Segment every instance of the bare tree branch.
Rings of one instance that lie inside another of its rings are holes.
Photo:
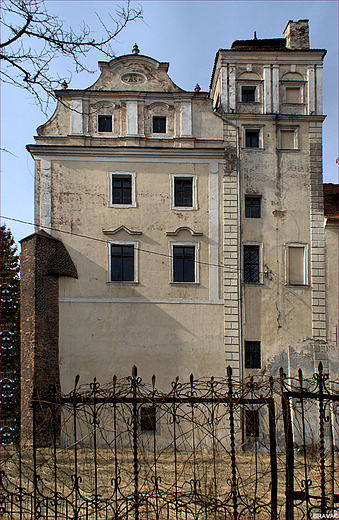
[[[114,57],[114,52],[111,45],[128,23],[142,18],[142,6],[132,8],[129,0],[117,8],[115,16],[109,15],[110,24],[104,23],[100,16],[96,14],[103,30],[104,37],[95,39],[89,26],[83,21],[77,33],[71,28],[65,28],[63,21],[53,14],[48,13],[44,0],[8,0],[3,2],[0,19],[2,40],[0,46],[0,57],[2,65],[1,76],[2,81],[27,90],[34,96],[36,102],[43,112],[47,113],[50,101],[56,99],[54,90],[62,88],[65,83],[69,83],[70,76],[61,75],[55,78],[50,71],[50,65],[57,57],[62,56],[71,60],[76,72],[93,72],[86,64],[85,60],[87,53],[94,49],[100,52],[110,59]]]

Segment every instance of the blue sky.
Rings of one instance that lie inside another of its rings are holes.
[[[311,48],[327,48],[324,64],[323,87],[324,113],[328,115],[324,123],[324,181],[337,183],[338,129],[338,1],[278,1],[245,1],[181,0],[173,1],[160,0],[141,2],[144,12],[144,19],[131,23],[120,35],[113,47],[117,56],[130,53],[135,42],[142,53],[161,61],[170,61],[169,75],[176,84],[186,90],[193,90],[197,82],[204,91],[208,90],[215,54],[219,48],[229,48],[235,39],[252,39],[255,30],[258,38],[280,38],[288,20],[309,19]],[[1,86],[1,146],[12,153],[3,152],[1,163],[1,215],[32,222],[34,218],[34,163],[25,148],[26,144],[33,143],[37,127],[45,122],[46,118],[27,91],[5,85]],[[114,9],[118,4],[111,1],[56,1],[48,0],[46,4],[49,11],[57,15],[75,29],[84,19],[100,37],[100,25],[95,16],[95,11],[107,22],[109,13],[114,14]],[[70,88],[85,88],[92,84],[99,75],[82,73],[77,76],[74,72]],[[17,241],[33,232],[33,227],[2,219],[11,229]],[[54,74],[63,74],[64,69],[72,70],[71,64],[58,57],[53,66]],[[87,57],[90,68],[97,70],[97,61],[105,59],[101,54],[93,52]]]

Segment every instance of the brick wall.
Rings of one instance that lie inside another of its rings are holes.
[[[39,444],[49,444],[49,426],[43,401],[51,396],[51,389],[53,385],[60,386],[59,367],[59,291],[58,276],[64,276],[77,277],[76,269],[63,243],[43,231],[39,231],[21,241],[22,248],[21,255],[21,444],[30,443],[32,439],[33,423],[32,396],[35,387],[36,395],[40,405],[36,407],[36,420]]]

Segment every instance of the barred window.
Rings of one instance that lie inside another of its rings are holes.
[[[259,253],[260,251],[259,246],[251,245],[245,245],[244,248],[244,283],[260,283],[259,258]]]
[[[252,369],[262,368],[261,367],[261,346],[260,341],[245,341],[245,368]]]

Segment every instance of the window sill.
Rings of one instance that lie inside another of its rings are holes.
[[[260,106],[262,103],[259,101],[238,101],[239,104],[250,105],[255,105]]]
[[[183,285],[190,285],[195,286],[199,285],[199,282],[170,282],[170,285],[174,285],[178,286]]]
[[[242,150],[249,150],[254,151],[252,150],[261,151],[265,151],[265,148],[259,147],[242,147]]]
[[[191,206],[193,207],[183,206],[178,206],[180,207],[175,206],[171,206],[171,210],[180,212],[183,211],[188,211],[197,210],[198,208],[199,207]]]
[[[300,152],[300,149],[298,148],[289,149],[283,148],[277,148],[278,151],[291,152]]]
[[[297,284],[285,283],[286,288],[287,287],[300,288],[308,288],[310,287],[309,284]]]
[[[244,282],[243,280],[242,284],[245,286],[264,286],[264,282],[263,281],[257,282]]]
[[[140,283],[137,281],[107,281],[106,284],[111,285],[119,285],[123,286],[128,285],[137,285]]]
[[[131,208],[135,208],[137,207],[137,203],[136,202],[132,204],[108,204],[109,209],[110,208],[125,209]]]

